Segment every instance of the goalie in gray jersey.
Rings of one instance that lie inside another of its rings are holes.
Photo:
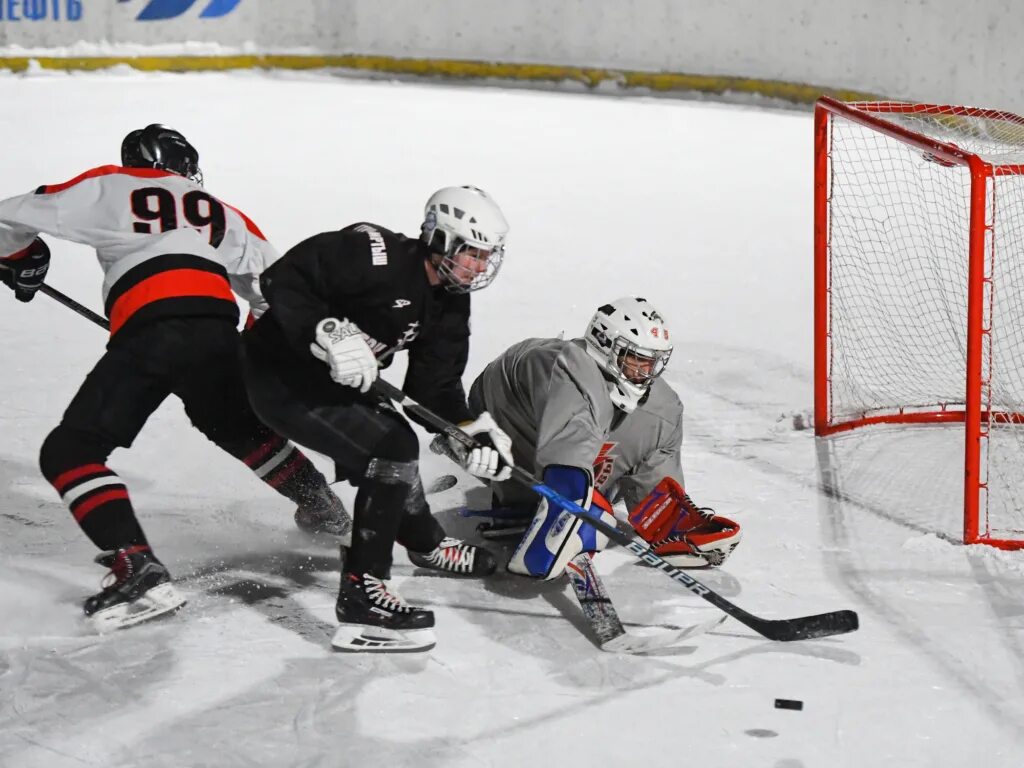
[[[546,484],[608,522],[613,522],[612,504],[621,500],[629,510],[630,523],[667,561],[678,566],[720,565],[740,540],[739,525],[693,503],[685,491],[680,458],[683,406],[672,388],[660,377],[674,348],[662,315],[646,299],[625,297],[598,308],[582,339],[527,339],[515,345],[489,364],[473,383],[468,402],[475,415],[487,411],[512,439],[515,464],[542,477]],[[580,552],[598,552],[608,540],[594,528],[515,483],[492,483],[495,506],[533,517],[507,567],[515,573],[549,579],[560,575],[569,561]]]

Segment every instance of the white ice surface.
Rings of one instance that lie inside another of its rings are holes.
[[[670,655],[642,658],[601,654],[586,635],[566,585],[536,585],[500,574],[481,584],[415,573],[402,551],[396,553],[395,579],[408,600],[437,610],[438,648],[419,657],[372,658],[331,653],[336,553],[294,532],[289,506],[188,426],[179,402],[165,403],[130,451],[117,451],[110,462],[127,481],[149,537],[191,601],[177,617],[100,638],[82,627],[79,604],[102,577],[89,544],[36,469],[37,448],[104,347],[104,333],[43,296],[26,306],[0,294],[0,766],[464,766],[681,764],[701,767],[1018,766],[1024,764],[1024,556],[949,544],[948,529],[914,491],[941,469],[906,441],[893,453],[792,429],[811,407],[811,116],[686,103],[342,80],[312,75],[146,75],[118,70],[110,73],[0,75],[0,195],[16,194],[116,159],[120,138],[132,127],[156,121],[175,125],[199,145],[210,191],[244,209],[283,250],[312,233],[366,219],[414,233],[425,197],[439,185],[473,183],[492,192],[513,224],[507,263],[496,284],[475,297],[470,377],[503,348],[528,335],[578,334],[596,305],[626,293],[646,295],[669,315],[678,345],[667,376],[687,404],[685,462],[689,489],[698,500],[742,521],[746,538],[723,570],[697,576],[746,609],[772,619],[850,607],[861,614],[861,631],[828,640],[770,643],[733,620]],[[639,627],[704,620],[716,609],[614,548],[597,560],[624,619]],[[99,310],[100,270],[86,248],[56,245],[51,284]],[[455,534],[472,535],[472,523],[454,512],[475,485],[464,477],[457,488],[431,497],[434,508]],[[424,453],[425,478],[451,471],[443,459]],[[803,711],[776,710],[774,698],[801,699]]]

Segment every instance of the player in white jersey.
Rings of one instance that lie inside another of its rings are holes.
[[[470,388],[469,405],[473,413],[490,412],[500,427],[512,438],[515,464],[543,477],[545,483],[611,523],[612,504],[620,500],[628,507],[630,521],[661,557],[678,566],[720,565],[740,540],[739,524],[696,506],[685,492],[680,458],[683,406],[675,392],[661,377],[674,347],[662,315],[645,299],[625,297],[598,308],[582,339],[527,339],[510,348],[487,366]],[[580,552],[596,552],[608,542],[602,534],[516,483],[492,483],[495,501],[506,515],[517,510],[532,520],[507,566],[511,572],[551,579],[562,573],[568,561]]]
[[[262,424],[251,409],[240,374],[238,316],[232,285],[257,314],[266,306],[258,289],[258,274],[279,256],[248,217],[209,194],[202,186],[197,152],[179,132],[156,124],[130,133],[122,144],[122,164],[96,167],[62,184],[40,187],[32,193],[0,201],[0,277],[25,302],[41,287],[50,257],[40,232],[94,247],[104,272],[103,297],[111,335],[106,350],[41,448],[40,467],[85,533],[102,552],[96,559],[114,573],[107,587],[84,602],[84,611],[98,628],[127,626],[174,610],[184,603],[139,525],[123,480],[105,464],[114,448],[130,446],[148,418],[169,394],[179,396],[192,423],[217,445],[249,466],[259,478],[297,504],[296,521],[302,528],[344,535],[352,522],[320,472],[292,444]]]

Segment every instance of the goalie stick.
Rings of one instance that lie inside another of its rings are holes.
[[[520,468],[512,467],[512,479],[530,488],[575,516],[580,517],[645,563],[661,571],[690,591],[768,639],[779,641],[791,641],[824,637],[856,631],[859,625],[858,615],[852,609],[787,619],[766,619],[755,616],[722,597],[681,569],[675,568],[655,553],[651,547],[638,536],[625,533],[597,518],[591,516],[580,506],[559,494]],[[471,449],[477,446],[477,442],[469,435],[409,397],[400,389],[379,377],[370,389],[379,396],[394,401],[404,408],[416,414],[452,439]],[[103,318],[59,291],[44,283],[39,290],[105,329],[110,324]]]
[[[667,629],[656,634],[642,635],[628,632],[620,620],[609,595],[593,564],[592,557],[587,553],[581,553],[570,561],[566,569],[570,582],[581,608],[591,627],[602,651],[617,653],[640,654],[663,649],[676,645],[683,640],[702,634],[720,625],[726,619],[724,615],[708,621],[681,628]]]
[[[562,496],[519,467],[513,467],[511,478],[535,491],[575,516],[580,517],[645,563],[659,570],[690,591],[768,639],[779,641],[791,641],[824,637],[855,631],[860,624],[856,612],[845,610],[788,619],[766,619],[753,615],[719,595],[684,571],[671,565],[653,551],[651,547],[638,536],[626,533],[600,519],[591,516],[576,503]],[[409,397],[401,390],[383,379],[377,378],[370,390],[395,402],[429,423],[447,436],[470,449],[477,447],[477,442],[469,435]]]

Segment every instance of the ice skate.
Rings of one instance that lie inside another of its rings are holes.
[[[493,555],[487,550],[451,537],[445,537],[435,549],[427,553],[407,552],[411,562],[418,567],[460,575],[481,577],[491,575],[496,569],[496,561]]]
[[[110,569],[101,592],[84,601],[83,609],[91,624],[100,632],[128,627],[175,611],[185,604],[187,600],[171,585],[168,570],[149,550],[134,547],[101,553],[95,558],[96,562]]]
[[[311,502],[301,505],[296,509],[294,517],[297,528],[312,536],[324,534],[338,537],[343,545],[350,546],[353,521],[342,502],[329,488],[325,487]]]
[[[433,612],[408,605],[399,595],[382,580],[366,574],[343,573],[336,608],[337,619],[341,623],[332,640],[332,646],[338,651],[379,653],[390,652],[413,652],[430,650],[435,644]]]

